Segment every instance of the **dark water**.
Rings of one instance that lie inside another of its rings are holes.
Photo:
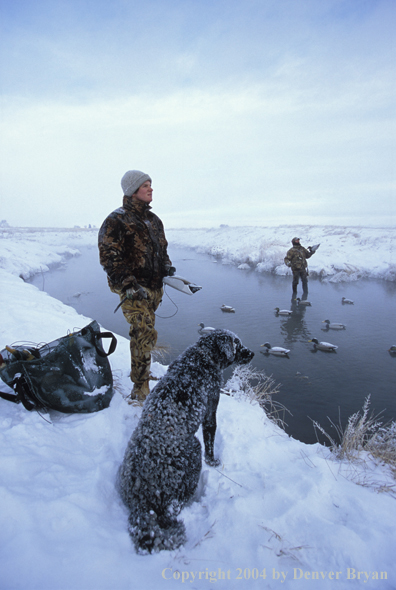
[[[387,350],[392,344],[396,344],[396,285],[385,281],[363,281],[346,284],[331,284],[312,279],[309,283],[309,299],[312,303],[312,307],[302,308],[291,302],[291,279],[241,270],[231,266],[223,265],[193,251],[170,248],[169,252],[177,273],[202,286],[202,290],[191,297],[167,287],[167,292],[178,307],[177,313],[173,318],[176,308],[166,295],[157,313],[156,327],[159,334],[158,344],[166,345],[170,350],[163,361],[166,365],[198,338],[198,323],[202,321],[209,326],[229,329],[237,333],[245,344],[256,353],[252,364],[283,385],[276,399],[287,407],[293,415],[286,415],[287,433],[307,443],[317,442],[311,419],[318,421],[331,434],[335,434],[327,418],[338,424],[340,414],[343,426],[351,414],[361,409],[366,397],[371,394],[371,409],[376,414],[383,411],[382,418],[384,422],[396,418],[396,357],[389,354]],[[36,286],[75,308],[78,312],[95,319],[107,329],[128,337],[128,326],[121,311],[113,312],[120,299],[108,289],[105,272],[99,266],[97,248],[86,248],[80,257],[70,259],[65,267],[36,277],[32,281]],[[272,346],[283,346],[291,350],[289,358],[280,358],[261,354],[263,342],[270,342]],[[313,337],[338,345],[337,353],[314,352],[308,340]],[[325,319],[346,324],[346,331],[323,331]],[[276,317],[274,307],[293,309],[295,314],[289,318]],[[222,303],[235,307],[236,314],[224,313],[219,309]],[[354,305],[341,304],[342,296],[354,299]]]

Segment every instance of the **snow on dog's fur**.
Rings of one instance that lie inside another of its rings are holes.
[[[221,462],[214,457],[213,451],[216,426],[216,411],[219,400],[222,381],[222,370],[230,365],[248,363],[255,354],[245,347],[236,335],[226,330],[216,330],[211,334],[201,337],[197,343],[191,346],[170,365],[166,374],[151,392],[145,402],[140,420],[129,442],[118,476],[118,490],[129,511],[129,531],[138,553],[175,549],[186,541],[185,525],[175,517],[192,497],[197,486],[201,470],[202,458],[201,445],[195,434],[202,423],[205,452],[205,461],[210,465],[217,465]]]

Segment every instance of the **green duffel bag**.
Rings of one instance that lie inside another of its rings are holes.
[[[50,343],[41,345],[22,345],[8,346],[0,352],[0,377],[15,393],[0,392],[0,398],[23,404],[27,410],[55,410],[65,413],[87,413],[99,411],[109,406],[113,393],[113,378],[111,368],[107,357],[114,352],[118,341],[111,332],[101,332],[99,324],[93,321],[83,329],[73,332]],[[103,348],[102,339],[111,339],[107,353]]]

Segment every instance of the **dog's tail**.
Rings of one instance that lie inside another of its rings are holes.
[[[129,525],[128,529],[136,550],[140,554],[144,554],[156,552],[163,550],[171,550],[176,549],[186,542],[186,532],[184,523],[173,517],[158,517],[155,511],[151,510],[147,513],[131,513],[129,517]]]

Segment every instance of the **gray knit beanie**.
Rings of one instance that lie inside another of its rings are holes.
[[[149,175],[137,170],[130,170],[125,173],[121,180],[121,185],[124,195],[128,196],[132,196],[139,188],[142,184],[148,181],[153,182]]]

